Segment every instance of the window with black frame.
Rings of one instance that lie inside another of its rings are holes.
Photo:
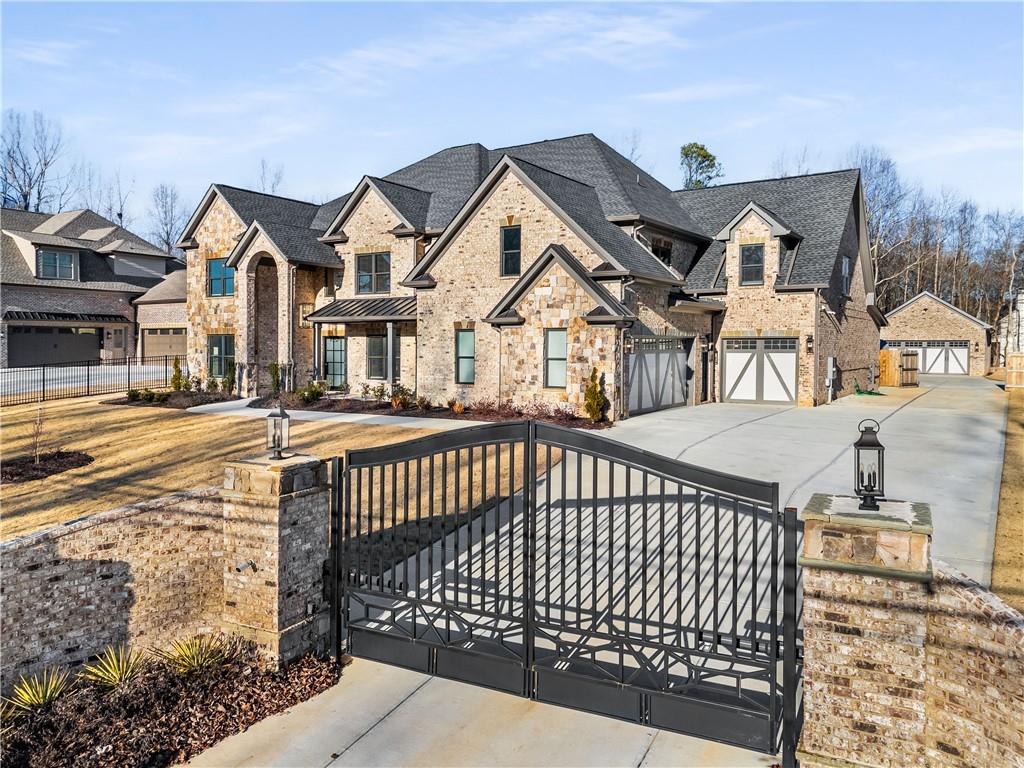
[[[456,331],[455,344],[456,353],[455,378],[457,384],[475,384],[475,330],[460,329]]]
[[[386,293],[390,292],[390,275],[391,253],[373,253],[371,254],[361,254],[357,256],[356,290],[357,294]]]
[[[75,279],[74,260],[74,254],[70,252],[46,250],[38,250],[38,276],[42,278],[71,280]]]
[[[501,232],[501,276],[515,276],[521,274],[521,226],[502,227]]]
[[[208,279],[208,296],[230,296],[235,294],[235,268],[226,266],[226,259],[211,259],[207,261]]]
[[[235,364],[234,355],[234,335],[208,335],[208,368],[209,376],[222,377],[226,375],[228,370]]]
[[[567,383],[567,331],[563,329],[545,329],[544,359],[544,386],[551,388],[564,388]]]
[[[758,285],[764,283],[764,244],[742,245],[740,251],[740,285]]]
[[[366,336],[367,364],[367,379],[385,379],[387,367],[387,335]],[[400,337],[396,336],[394,340],[392,375],[394,381],[400,380],[401,363],[400,356]]]

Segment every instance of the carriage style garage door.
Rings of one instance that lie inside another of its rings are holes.
[[[796,402],[797,388],[797,338],[728,338],[724,340],[723,389],[723,401],[730,402],[773,403],[791,404]]]
[[[628,356],[628,411],[631,416],[665,408],[687,404],[693,375],[689,360],[694,339],[668,336],[632,337],[632,350]]]
[[[144,357],[163,356],[183,356],[187,353],[186,344],[186,332],[184,328],[163,328],[155,329],[151,328],[143,330],[143,346],[142,353]]]
[[[919,369],[920,373],[965,375],[969,374],[969,342],[965,340],[930,340],[926,341],[906,341],[890,342],[889,346],[901,347],[910,351],[916,351],[919,355]]]
[[[98,360],[100,356],[100,337],[98,328],[76,328],[49,326],[7,326],[8,342],[8,366],[13,367],[33,366]]]

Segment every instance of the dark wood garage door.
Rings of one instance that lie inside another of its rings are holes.
[[[143,329],[143,346],[142,353],[144,357],[165,356],[184,356],[186,352],[186,333],[184,328],[162,328],[158,329]]]
[[[45,326],[7,326],[8,342],[8,366],[13,367],[35,366],[49,364],[83,362],[100,359],[100,337],[99,330],[95,328],[76,328]]]

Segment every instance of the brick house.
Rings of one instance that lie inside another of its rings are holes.
[[[135,310],[131,302],[164,279],[177,265],[177,261],[147,241],[89,209],[50,214],[4,208],[0,214],[2,233],[0,280],[2,284],[2,317],[0,367],[9,367],[120,358],[135,354]]]
[[[668,407],[717,400],[814,405],[873,385],[882,316],[874,306],[873,272],[867,255],[861,180],[856,170],[673,192],[591,134],[493,150],[474,144],[448,148],[384,177],[365,176],[351,193],[319,206],[221,185],[211,186],[178,243],[188,254],[189,365],[199,375],[221,375],[226,365],[237,365],[242,390],[250,394],[266,386],[266,365],[278,362],[287,386],[300,385],[314,375],[332,386],[400,383],[431,399],[538,401],[579,410],[590,373],[598,369],[612,418]]]
[[[927,291],[923,291],[900,306],[887,313],[888,326],[881,331],[885,346],[915,350],[919,355],[919,372],[926,373],[984,376],[988,373],[991,361],[992,326]]]

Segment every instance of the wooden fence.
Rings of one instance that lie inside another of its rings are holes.
[[[1006,381],[1005,385],[1007,389],[1024,389],[1024,352],[1007,353],[1006,377]]]
[[[919,358],[917,351],[887,348],[879,351],[879,386],[895,387],[918,386]]]

